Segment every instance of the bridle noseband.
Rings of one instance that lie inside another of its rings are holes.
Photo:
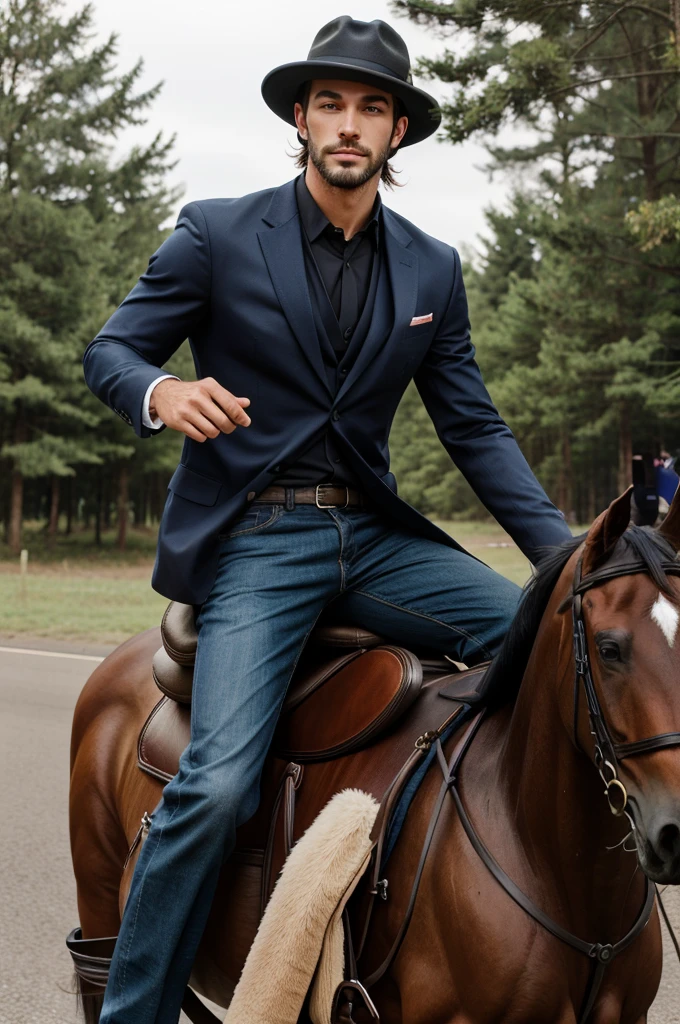
[[[680,732],[670,732],[631,742],[617,743],[611,737],[593,681],[582,604],[582,595],[594,587],[620,577],[649,572],[645,561],[630,558],[616,559],[582,577],[582,555],[576,565],[572,589],[573,645],[575,668],[573,724],[573,735],[576,746],[581,749],[578,738],[579,698],[582,683],[588,710],[590,730],[595,742],[595,764],[605,785],[605,791],[611,812],[618,817],[626,811],[628,796],[625,786],[619,778],[619,762],[625,758],[653,752],[670,747],[680,746]],[[664,561],[661,566],[666,575],[680,575],[680,561]]]

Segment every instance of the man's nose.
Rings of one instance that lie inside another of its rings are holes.
[[[348,112],[347,111],[342,125],[338,129],[339,136],[344,139],[358,139],[360,135],[360,129],[358,121],[355,114]]]

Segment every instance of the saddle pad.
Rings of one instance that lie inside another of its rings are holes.
[[[423,678],[421,663],[413,654],[395,645],[374,648],[348,660],[339,659],[339,668],[319,686],[310,690],[303,700],[281,715],[272,747],[277,756],[300,763],[331,760],[368,746],[389,729],[415,701],[420,692]],[[190,738],[190,708],[164,696],[153,709],[141,731],[138,743],[138,762],[141,769],[166,782],[176,773],[180,755]]]

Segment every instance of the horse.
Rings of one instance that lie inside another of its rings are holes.
[[[363,892],[350,931],[362,922],[357,972],[372,1012],[347,1007],[335,1020],[378,1020],[385,1024],[642,1024],[658,990],[662,960],[660,928],[652,883],[680,884],[680,689],[679,596],[680,500],[676,497],[660,529],[631,524],[629,490],[596,519],[587,534],[545,553],[527,586],[503,646],[484,675],[485,705],[458,731],[442,684],[453,677],[433,674],[426,693],[376,742],[326,761],[313,759],[295,777],[294,842],[333,794],[351,785],[388,795],[408,749],[431,750],[386,863],[376,868],[372,893]],[[74,714],[71,766],[71,842],[83,940],[115,936],[143,815],[158,803],[163,779],[138,770],[138,736],[159,696],[150,669],[159,631],[151,630],[127,641],[100,664],[87,682]],[[260,811],[241,830],[238,855],[226,862],[192,977],[192,988],[226,1007],[259,921],[262,856],[289,765],[273,752],[263,773]],[[102,992],[80,978],[88,1024],[98,1020]]]

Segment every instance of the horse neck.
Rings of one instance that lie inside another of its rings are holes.
[[[498,777],[503,781],[506,810],[524,854],[536,877],[555,879],[559,891],[566,896],[573,927],[587,934],[618,933],[631,922],[623,904],[629,904],[638,912],[644,887],[641,871],[631,887],[637,864],[635,856],[616,846],[629,830],[628,819],[612,817],[603,793],[603,786],[592,762],[574,745],[559,706],[570,707],[574,682],[570,613],[556,614],[560,596],[553,596],[538,633],[502,745]]]

